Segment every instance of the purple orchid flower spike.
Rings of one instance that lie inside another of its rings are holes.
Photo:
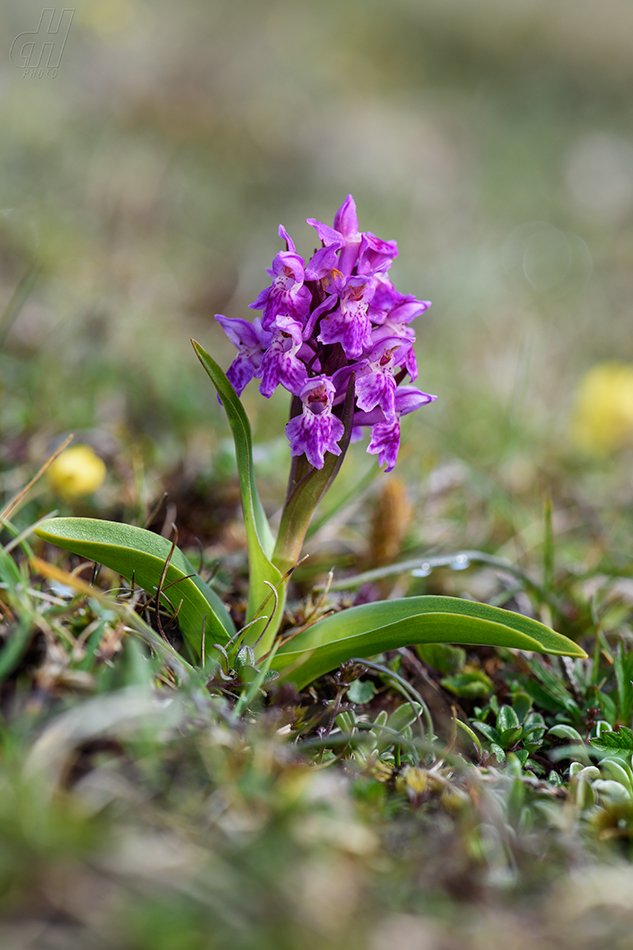
[[[260,393],[269,398],[279,384],[301,401],[301,413],[295,414],[286,427],[293,457],[305,455],[308,464],[318,471],[324,468],[326,454],[341,455],[344,404],[353,396],[351,423],[354,439],[366,426],[372,430],[368,450],[390,471],[396,462],[400,439],[400,417],[436,399],[414,387],[401,385],[407,374],[414,381],[418,372],[414,347],[416,336],[410,324],[431,305],[396,290],[387,273],[398,253],[396,241],[384,241],[370,232],[360,232],[355,202],[349,194],[336,212],[332,226],[310,218],[306,220],[316,229],[321,245],[306,264],[283,225],[278,230],[286,248],[276,255],[269,273],[273,280],[250,307],[264,311],[254,322],[217,317],[239,352],[228,374],[239,395],[251,378],[261,378]],[[352,372],[355,380],[352,395],[347,397]]]
[[[334,216],[333,226],[307,218],[322,243],[306,264],[283,226],[278,230],[286,249],[278,252],[269,271],[272,281],[250,306],[264,312],[250,324],[240,319],[217,318],[239,351],[228,374],[239,395],[252,378],[260,379],[260,393],[269,398],[280,385],[292,394],[291,417],[285,428],[293,458],[286,500],[273,553],[273,562],[281,572],[290,571],[299,559],[302,544],[314,508],[335,477],[350,441],[362,437],[364,430],[371,429],[367,452],[375,455],[388,472],[395,467],[400,445],[400,419],[437,398],[403,382],[408,375],[414,381],[418,372],[414,347],[416,336],[411,324],[430,304],[396,290],[387,273],[398,253],[396,241],[383,241],[370,232],[360,232],[355,203],[349,194]]]

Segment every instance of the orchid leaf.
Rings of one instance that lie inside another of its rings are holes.
[[[586,657],[585,653],[577,644],[539,622],[507,610],[458,598],[439,596],[419,596],[362,605],[345,610],[319,621],[290,639],[278,649],[273,667],[280,672],[281,678],[292,682],[299,690],[319,676],[336,668],[343,662],[354,657],[368,657],[389,650],[420,643],[450,643],[507,647],[556,655]]]
[[[177,617],[181,629],[196,656],[200,656],[202,632],[204,627],[206,644],[210,650],[214,642],[225,643],[235,632],[233,621],[217,593],[204,582],[181,551],[165,538],[143,528],[96,519],[67,517],[51,519],[40,524],[35,533],[43,539],[64,549],[110,568],[151,594],[156,594],[168,559],[169,563],[163,579],[161,600],[164,606],[178,612]]]
[[[234,440],[248,550],[250,571],[247,621],[253,620],[263,602],[267,599],[273,608],[270,585],[278,585],[282,575],[270,560],[274,547],[274,539],[257,491],[252,454],[252,438],[249,422],[240,400],[230,382],[220,367],[198,343],[192,340],[193,347],[202,365],[214,384],[227,415],[232,431]],[[263,639],[261,646],[267,651],[277,628],[283,607],[280,596],[274,623],[269,624],[265,643]],[[262,632],[264,620],[250,627],[244,642],[253,644]],[[268,613],[265,607],[263,613]]]

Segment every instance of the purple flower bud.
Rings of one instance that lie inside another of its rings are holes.
[[[353,197],[349,194],[335,214],[333,224],[334,229],[339,232],[347,240],[356,240],[357,236],[360,240],[360,235],[358,229],[359,224],[357,214],[356,206]]]
[[[336,244],[320,248],[315,253],[308,263],[305,270],[305,280],[318,280],[322,279],[336,268],[338,263],[338,246]]]
[[[358,273],[365,274],[373,274],[386,271],[390,268],[393,261],[398,255],[398,249],[395,241],[385,241],[377,238],[370,232],[365,232],[362,236],[359,253]]]
[[[423,392],[412,386],[401,386],[396,390],[395,403],[395,409],[398,415],[405,415],[416,410],[422,406],[437,400],[437,396]]]
[[[335,389],[331,380],[324,375],[308,379],[300,394],[303,405],[302,414],[292,418],[286,426],[285,431],[290,443],[292,456],[297,456],[305,453],[309,462],[317,469],[323,468],[325,451],[338,456],[342,453],[338,444],[344,433],[344,425],[332,412],[332,401]]]
[[[311,218],[307,219],[307,223],[314,227],[326,248],[335,245],[341,248],[339,257],[338,268],[344,276],[349,277],[358,259],[359,249],[361,245],[362,235],[358,230],[358,221],[355,204],[352,196],[349,194],[335,215],[333,228]]]

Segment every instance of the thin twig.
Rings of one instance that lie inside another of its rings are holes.
[[[199,548],[200,559],[199,562],[198,574],[201,576],[204,565],[204,546],[201,540],[196,536],[194,539],[197,544]]]
[[[335,608],[332,608],[320,616],[301,626],[286,637],[280,641],[280,647],[285,645],[297,636],[327,617],[332,615],[337,612]]]
[[[270,582],[264,579],[264,583],[271,587],[271,591],[275,601],[275,605],[262,631],[256,641],[254,645],[256,647],[262,639],[274,617],[279,604],[279,596],[275,586]]]
[[[174,539],[162,570],[156,593],[156,606],[155,610],[157,623],[161,636],[165,639],[167,639],[165,635],[160,617],[160,599],[163,593],[163,587],[169,565],[176,547],[178,537],[178,533],[176,525],[172,523],[172,527],[174,532]]]
[[[44,464],[35,475],[21,491],[16,494],[0,514],[0,519],[8,519],[9,517],[21,503],[30,490],[45,473],[55,460],[67,447],[75,436],[71,434]]]
[[[157,516],[164,503],[168,496],[168,492],[166,490],[162,496],[157,503],[146,520],[144,527],[147,530]]]
[[[190,579],[196,576],[196,573],[188,575],[183,575],[182,577],[170,582],[162,588],[161,592],[164,597],[166,591],[171,587],[176,585],[187,579]]]
[[[326,583],[319,599],[309,614],[305,619],[310,620],[319,610],[323,606],[333,580],[334,574],[334,570],[332,567],[328,573]]]
[[[266,582],[271,587],[271,591],[260,605],[255,613],[254,619],[258,618],[260,613],[264,608],[270,599],[274,592],[278,591],[278,590],[292,574],[310,555],[306,555],[295,563],[292,567],[288,569],[275,586],[266,581]]]

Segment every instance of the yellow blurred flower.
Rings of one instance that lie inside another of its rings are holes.
[[[77,445],[66,450],[52,463],[47,473],[49,481],[54,489],[61,495],[67,498],[74,498],[90,494],[100,488],[104,481],[106,473],[106,466],[102,459],[88,445]]]
[[[633,365],[617,361],[608,361],[596,365],[581,379],[576,398],[575,409],[570,428],[570,437],[577,447],[594,455],[607,455],[633,442]]]

